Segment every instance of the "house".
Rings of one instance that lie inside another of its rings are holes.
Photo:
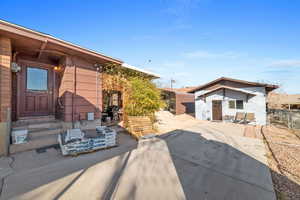
[[[105,55],[54,37],[53,36],[0,20],[0,130],[0,155],[7,154],[8,150],[15,152],[36,148],[57,143],[57,135],[61,130],[73,127],[80,127],[87,128],[101,123],[101,117],[103,108],[102,75],[101,66],[107,63],[112,63],[136,71],[140,72],[151,78],[157,78],[157,75],[137,68],[124,63],[122,60],[110,57]],[[29,131],[29,142],[25,144],[13,145],[9,147],[11,130],[20,130],[25,129]]]
[[[195,103],[194,94],[189,93],[186,91],[189,91],[194,88],[161,88],[162,98],[165,101],[166,105],[166,109],[176,115],[181,114],[187,113],[188,114],[194,114],[195,112]]]
[[[273,85],[247,81],[234,79],[230,78],[222,77],[215,80],[200,86],[190,91],[190,92],[195,94],[195,115],[197,119],[204,120],[227,120],[234,119],[237,112],[248,113],[254,113],[256,124],[262,125],[266,124],[266,99],[269,92],[277,88],[277,85]]]
[[[300,94],[286,94],[271,92],[268,96],[267,103],[268,105],[268,109],[273,109],[290,110],[300,110]]]

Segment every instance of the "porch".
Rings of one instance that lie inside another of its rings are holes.
[[[101,124],[101,114],[103,109],[102,98],[102,76],[101,67],[108,62],[122,65],[122,61],[109,57],[103,55],[66,42],[45,34],[27,29],[23,27],[0,21],[0,89],[0,106],[1,116],[0,118],[1,146],[0,154],[5,154],[55,145],[57,144],[57,134],[69,128],[74,128],[89,129]],[[23,144],[13,144],[12,132],[26,129],[28,133],[28,142]]]
[[[32,143],[29,141],[26,145],[32,149],[47,145],[54,145],[57,134],[67,129],[72,128],[90,129],[98,125],[107,123],[111,125],[116,123],[122,119],[122,94],[113,88],[109,89],[103,86],[103,75],[102,68],[108,63],[140,73],[153,78],[158,76],[149,72],[144,71],[129,65],[118,59],[113,58],[54,37],[50,35],[39,32],[14,24],[0,20],[0,138],[0,155],[9,155],[9,147],[12,143],[11,131],[20,130],[27,130],[32,141],[40,141]],[[108,98],[103,94],[103,90],[111,94]],[[11,151],[16,152],[18,148],[12,147]],[[117,92],[117,96],[109,91]],[[41,142],[42,139],[47,142]],[[104,97],[105,105],[103,102]]]

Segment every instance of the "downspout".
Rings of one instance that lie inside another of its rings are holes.
[[[96,112],[98,112],[100,116],[99,102],[99,71],[101,66],[100,66],[97,64],[93,65],[96,67]],[[98,117],[101,119],[101,116]]]
[[[98,92],[98,76],[99,74],[98,73],[99,69],[97,65],[96,70],[96,111],[99,112],[99,100],[98,97],[99,99]]]
[[[77,69],[76,71],[77,68],[75,64],[74,63],[73,59],[71,58],[74,70],[73,73],[73,86],[72,101],[72,128],[75,128],[74,119],[74,104],[75,106],[74,101],[76,93],[76,73]]]

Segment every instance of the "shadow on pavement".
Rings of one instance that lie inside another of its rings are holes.
[[[239,199],[247,200],[260,199],[276,199],[272,183],[272,179],[269,172],[270,171],[276,179],[280,179],[285,188],[290,187],[296,188],[294,191],[300,191],[300,185],[291,180],[287,177],[280,174],[272,170],[264,163],[225,143],[214,140],[209,140],[203,137],[200,133],[184,130],[174,130],[159,137],[166,142],[182,186],[187,199],[226,199],[230,200]],[[285,194],[284,199],[300,199],[300,196],[292,196]]]
[[[150,140],[148,146],[144,145],[143,150],[132,158],[132,152],[137,152],[139,148],[136,144],[117,150],[112,149],[105,152],[97,152],[64,161],[10,176],[4,181],[2,199],[7,199],[13,197],[25,199],[82,199],[88,197],[92,199],[110,199],[119,185],[120,177],[127,175],[132,180],[125,180],[127,193],[126,199],[137,199],[142,192],[145,199],[153,199],[153,193],[146,193],[156,188],[168,188],[169,176],[174,174],[167,162],[171,162],[175,169],[175,179],[171,178],[172,184],[181,186],[186,199],[205,199],[209,200],[220,199],[233,200],[237,199],[250,200],[257,199],[270,200],[276,198],[273,188],[269,168],[266,164],[223,142],[207,139],[200,133],[184,130],[175,130]],[[272,171],[277,176],[285,180],[286,187],[294,187],[300,191],[300,186],[288,178]],[[164,168],[158,173],[138,178],[139,174],[155,172],[155,168],[159,169]],[[152,189],[140,191],[139,187],[148,187]],[[166,155],[156,157],[157,153]],[[163,158],[159,161],[158,157]]]

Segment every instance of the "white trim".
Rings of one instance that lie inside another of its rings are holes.
[[[138,68],[134,66],[130,65],[126,63],[123,63],[122,66],[129,69],[135,70],[140,72],[145,73],[149,75],[153,76],[157,78],[160,78],[160,75],[154,73],[141,69]]]

